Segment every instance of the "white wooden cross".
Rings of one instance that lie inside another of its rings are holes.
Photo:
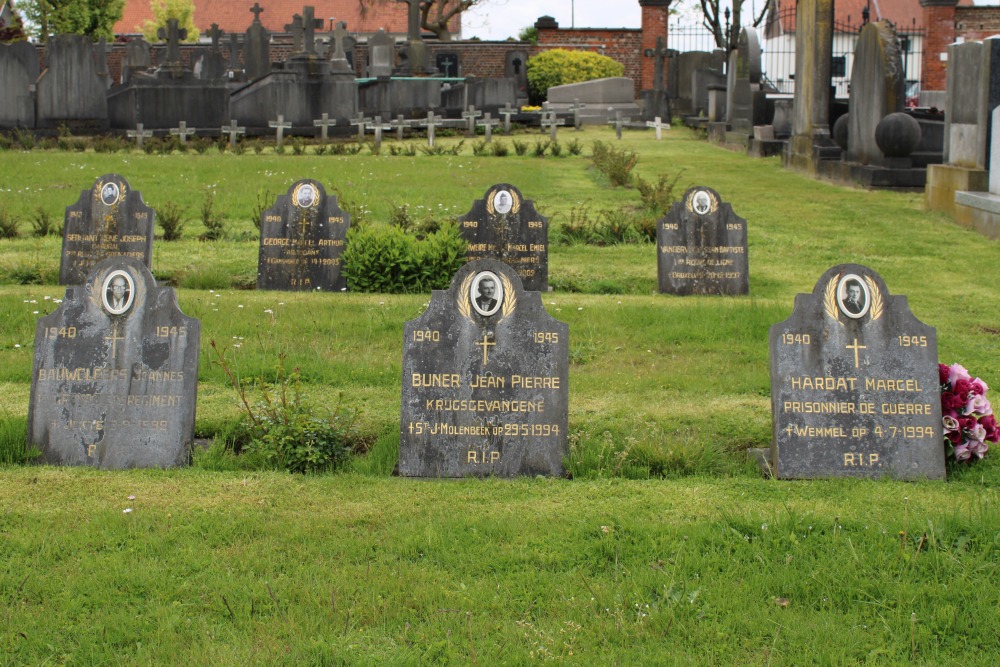
[[[403,114],[398,114],[395,120],[390,121],[390,127],[397,130],[397,140],[403,141],[404,137],[404,129],[410,126],[410,122],[404,119]]]
[[[482,112],[476,110],[474,105],[469,105],[468,111],[462,113],[462,117],[467,120],[467,130],[470,137],[475,135],[476,118],[482,116]]]
[[[189,135],[193,135],[197,133],[197,128],[188,128],[185,121],[179,121],[179,127],[170,129],[170,134],[178,137],[181,144],[185,144]]]
[[[321,118],[313,121],[314,127],[321,127],[321,139],[325,142],[328,138],[328,128],[336,125],[336,119],[330,119],[328,113],[324,112]]]
[[[511,116],[519,112],[518,110],[512,109],[509,102],[506,103],[504,108],[499,110],[499,114],[504,117],[504,133],[509,135],[511,131]]]
[[[372,119],[365,118],[363,113],[359,112],[357,116],[349,121],[351,126],[358,126],[358,142],[363,144],[365,132],[365,127]]]
[[[588,106],[584,103],[581,103],[578,98],[574,98],[574,104],[569,108],[573,113],[574,128],[581,131],[582,127],[580,111]]]
[[[497,119],[492,118],[491,113],[487,112],[482,121],[477,121],[477,126],[481,126],[485,128],[485,143],[491,143],[492,139],[492,131],[493,127],[498,126],[500,121]]]
[[[236,119],[231,119],[231,122],[229,126],[221,126],[221,134],[229,134],[229,144],[231,149],[235,148],[238,135],[245,134],[246,130],[245,126],[238,126]]]
[[[381,116],[375,116],[374,121],[367,124],[365,128],[373,130],[375,138],[375,151],[377,154],[380,150],[382,141],[382,134],[383,130],[391,130],[393,126],[382,123]]]
[[[135,138],[137,143],[137,148],[142,150],[145,137],[153,137],[153,131],[149,130],[144,130],[144,127],[142,123],[138,123],[135,130],[128,130],[126,133],[129,138]]]
[[[665,124],[661,122],[661,117],[657,116],[654,121],[647,121],[645,126],[650,127],[655,129],[656,139],[659,141],[662,137],[662,129],[670,129],[670,124],[668,123]]]
[[[433,111],[428,111],[426,120],[420,121],[419,125],[427,128],[428,146],[433,148],[435,135],[435,127],[443,124],[441,121],[443,120],[442,116],[435,116]]]
[[[276,146],[280,148],[283,144],[283,136],[284,130],[292,127],[291,122],[285,122],[282,114],[278,114],[277,121],[269,121],[269,127],[276,129]]]
[[[550,129],[550,139],[554,142],[557,138],[557,127],[565,125],[565,119],[557,118],[556,111],[548,111],[547,113],[543,113],[540,124],[542,128],[549,127]]]

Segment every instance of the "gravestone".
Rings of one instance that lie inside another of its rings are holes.
[[[521,50],[511,50],[504,53],[504,59],[505,65],[504,76],[515,81],[516,99],[516,103],[519,107],[526,104],[529,96],[528,87],[528,81],[526,71],[526,66],[528,58],[528,52]]]
[[[10,44],[0,44],[0,88],[4,93],[0,98],[0,129],[27,128],[35,128],[35,112],[34,87],[39,75],[38,57],[34,46],[24,41]]]
[[[749,293],[747,228],[745,220],[736,215],[729,203],[722,202],[717,192],[710,188],[695,185],[687,190],[681,200],[673,204],[667,215],[658,222],[657,232],[659,292],[679,295],[736,295]]]
[[[225,32],[221,30],[217,24],[213,23],[210,30],[206,33],[211,39],[211,47],[207,57],[204,69],[200,78],[209,80],[227,79],[227,63],[220,46],[220,41]]]
[[[826,271],[810,294],[798,294],[790,319],[772,326],[769,334],[773,437],[769,463],[773,474],[778,478],[887,477],[902,479],[945,479],[945,469],[936,334],[935,329],[917,320],[910,311],[906,296],[891,296],[881,277],[868,267],[844,263]]]
[[[812,173],[816,172],[817,153],[834,146],[830,135],[830,113],[834,4],[833,0],[800,0],[796,7],[796,25],[800,27],[795,31],[795,84],[793,110],[792,133],[785,158],[786,164],[792,168]]]
[[[139,261],[125,257],[114,257],[97,264],[81,284],[68,287],[60,308],[37,322],[28,424],[28,441],[40,449],[44,463],[63,465],[86,465],[104,469],[167,467],[187,464],[194,428],[201,321],[182,314],[173,288],[157,286],[148,269]]]
[[[882,165],[885,157],[875,141],[875,130],[880,121],[889,114],[903,110],[905,97],[905,83],[900,50],[894,29],[888,21],[877,21],[864,26],[858,38],[852,69],[848,119],[848,144],[845,160],[852,163]]]
[[[435,66],[439,76],[451,78],[456,78],[461,76],[459,53],[453,52],[440,52],[435,55]]]
[[[470,211],[459,219],[461,234],[468,244],[467,262],[485,258],[495,258],[509,265],[515,270],[527,290],[548,291],[548,219],[537,213],[532,200],[524,200],[520,191],[510,184],[502,183],[490,187],[483,198],[474,202]]]
[[[524,290],[514,270],[499,261],[487,259],[466,264],[457,273],[449,290],[434,290],[428,309],[418,318],[404,324],[403,369],[399,471],[402,476],[428,477],[562,475],[562,458],[567,452],[568,398],[568,325],[553,319],[544,309],[539,292]]]
[[[140,73],[144,73],[152,67],[151,46],[143,37],[138,37],[129,41],[126,46],[125,64],[123,68],[122,78],[124,83],[135,74]]]
[[[83,284],[94,265],[107,257],[122,256],[135,259],[149,268],[154,234],[155,211],[144,203],[140,192],[132,189],[125,178],[117,174],[106,174],[97,179],[91,189],[82,191],[76,203],[66,209],[63,228],[63,238],[59,282],[65,285]]]
[[[347,30],[347,25],[345,21],[340,21],[331,36],[330,60],[333,73],[354,74],[354,52],[357,41]]]
[[[244,63],[247,79],[253,81],[266,75],[271,71],[270,56],[270,34],[261,23],[259,15],[266,11],[256,2],[250,10],[254,15],[254,19],[246,31],[244,45]]]
[[[731,97],[727,101],[728,119],[734,133],[752,136],[754,126],[766,124],[766,93],[761,84],[762,70],[760,45],[757,33],[753,28],[748,27],[741,30],[735,62],[736,69]]]
[[[346,289],[346,279],[341,274],[341,256],[345,248],[345,239],[350,223],[349,214],[339,208],[336,196],[327,194],[320,182],[305,178],[293,184],[286,194],[278,197],[274,206],[262,213],[257,288],[263,290],[307,291],[311,290],[340,291]]]
[[[374,78],[391,76],[395,62],[395,40],[381,29],[368,40],[368,76]]]
[[[86,35],[58,35],[49,41],[46,54],[47,67],[37,81],[36,124],[39,129],[54,129],[64,125],[72,130],[95,131],[108,129],[108,109],[106,97],[106,82],[98,75],[93,44]]]

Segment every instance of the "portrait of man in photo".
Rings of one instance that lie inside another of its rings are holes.
[[[840,297],[840,306],[843,312],[850,317],[854,318],[858,318],[864,315],[867,309],[868,303],[868,297],[867,292],[858,276],[846,276],[842,281],[839,295]]]
[[[475,310],[482,315],[489,316],[496,312],[503,300],[502,286],[497,276],[491,272],[483,272],[476,277],[471,288],[472,292],[471,297]]]
[[[510,193],[505,190],[501,190],[494,195],[494,210],[501,215],[506,214],[511,210],[513,202]]]
[[[316,199],[316,193],[314,187],[310,184],[306,183],[299,187],[296,194],[296,202],[298,206],[305,208],[311,207]]]
[[[103,303],[106,310],[112,314],[122,314],[132,305],[133,283],[130,276],[122,271],[115,271],[106,278],[104,285]]]
[[[693,210],[700,215],[703,215],[709,212],[711,205],[711,199],[708,193],[702,190],[697,192],[693,195]]]
[[[113,182],[108,182],[103,187],[101,191],[101,199],[104,204],[110,206],[114,204],[118,201],[120,194],[120,190],[117,184]]]

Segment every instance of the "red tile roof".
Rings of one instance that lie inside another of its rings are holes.
[[[860,26],[862,21],[862,13],[865,7],[870,7],[870,21],[885,19],[892,21],[898,29],[907,30],[922,29],[924,12],[919,0],[835,0],[835,24],[849,24],[853,26]],[[781,21],[782,32],[792,34],[795,30],[795,12],[797,0],[777,0],[778,14]],[[972,0],[959,0],[959,6],[972,6]]]
[[[324,19],[324,30],[330,30],[330,18],[347,22],[347,29],[352,32],[376,32],[380,27],[391,33],[407,33],[407,4],[388,2],[370,5],[362,17],[358,0],[194,0],[195,8],[194,23],[202,33],[208,31],[212,23],[217,23],[224,32],[244,32],[254,19],[250,9],[256,1],[264,10],[260,15],[261,22],[270,32],[285,32],[285,25],[291,23],[294,15],[303,13],[304,5],[315,7],[315,17]],[[141,32],[144,22],[153,18],[149,0],[127,0],[122,18],[115,26],[115,34],[133,34]]]

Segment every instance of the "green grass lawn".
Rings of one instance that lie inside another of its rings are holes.
[[[1000,470],[992,461],[952,471],[948,484],[849,481],[767,482],[746,462],[745,449],[770,445],[767,327],[789,316],[796,293],[809,292],[827,267],[853,261],[879,271],[892,294],[905,294],[916,317],[937,328],[940,356],[1000,387],[1000,246],[923,209],[923,194],[857,191],[785,171],[777,159],[755,160],[710,145],[694,132],[675,127],[658,143],[651,133],[626,133],[621,145],[640,154],[636,171],[648,180],[680,174],[676,196],[693,184],[712,186],[748,223],[751,296],[737,299],[657,295],[654,245],[551,246],[548,312],[570,325],[570,480],[417,481],[393,478],[361,457],[353,468],[369,473],[314,476],[205,470],[102,472],[29,466],[0,469],[0,615],[0,655],[7,664],[516,664],[555,661],[571,664],[995,664],[1000,658],[1000,516],[997,493]],[[170,201],[189,210],[183,240],[154,243],[153,275],[177,285],[181,310],[203,321],[196,432],[206,438],[226,431],[239,416],[236,396],[210,353],[211,340],[227,346],[242,376],[272,375],[279,352],[300,369],[307,398],[322,406],[342,399],[357,415],[356,432],[363,443],[386,442],[398,431],[403,323],[421,314],[430,295],[278,293],[246,290],[256,275],[255,209],[304,177],[316,178],[369,224],[382,224],[404,203],[416,218],[461,215],[495,182],[515,184],[557,228],[582,211],[633,211],[641,205],[636,189],[611,187],[588,160],[593,139],[615,142],[612,129],[560,132],[584,144],[583,156],[478,158],[467,145],[458,156],[280,155],[0,152],[0,211],[21,219],[22,238],[0,242],[0,442],[24,437],[36,319],[57,308],[60,239],[26,236],[39,207],[56,219],[102,173],[120,172],[154,209]],[[206,188],[212,188],[230,239],[200,243],[198,213]]]

